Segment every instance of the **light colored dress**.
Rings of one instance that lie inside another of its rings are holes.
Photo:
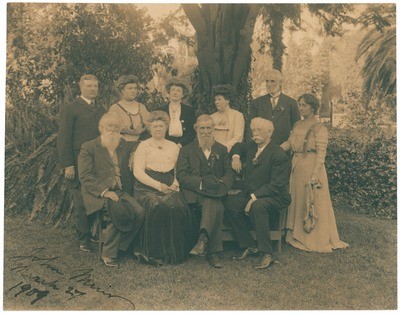
[[[121,133],[122,137],[128,142],[134,142],[138,140],[140,136],[146,129],[145,124],[148,117],[149,113],[144,105],[137,102],[139,110],[136,112],[132,112],[132,110],[125,105],[120,104],[122,103],[117,103],[110,106],[109,112],[112,112],[116,114],[121,124]]]
[[[288,209],[286,225],[287,230],[286,241],[294,247],[307,251],[326,252],[330,252],[334,249],[346,248],[349,245],[339,239],[336,222],[330,196],[327,176],[324,161],[325,163],[326,150],[328,142],[328,131],[325,125],[319,122],[314,116],[296,123],[288,140],[290,144],[291,149],[294,154],[292,162],[292,169],[290,181],[290,192],[292,201]],[[315,190],[314,195],[315,225],[310,232],[305,232],[304,220],[307,210],[307,197],[306,186],[311,177],[318,179],[322,187]],[[315,123],[318,123],[309,134],[308,141],[304,144],[307,132]]]
[[[222,144],[227,147],[229,152],[233,145],[237,143],[242,142],[243,138],[245,124],[243,114],[236,110],[231,108],[229,108],[227,116],[223,115],[218,111],[211,115],[212,118],[215,124],[214,133],[214,140]]]

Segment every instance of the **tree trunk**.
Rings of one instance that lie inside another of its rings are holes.
[[[211,103],[211,93],[213,85],[222,84],[232,84],[237,89],[243,79],[248,73],[250,69],[250,62],[251,50],[250,45],[253,33],[255,23],[259,10],[259,5],[255,4],[182,4],[182,8],[196,31],[197,43],[196,55],[198,60],[200,74],[199,77],[200,89],[205,94],[207,104]],[[238,91],[239,95],[248,91]]]
[[[282,59],[284,51],[283,36],[284,16],[281,12],[277,11],[270,14],[271,19],[270,29],[271,37],[271,43],[270,47],[273,60],[273,68],[282,71]]]

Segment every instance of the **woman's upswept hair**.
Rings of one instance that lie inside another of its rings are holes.
[[[120,76],[115,86],[118,91],[121,92],[124,87],[128,84],[139,84],[139,80],[137,76],[131,74],[129,75],[124,75]]]
[[[314,114],[317,114],[320,104],[319,100],[317,98],[314,94],[309,93],[305,93],[298,98],[298,103],[302,98],[305,102],[305,103],[311,106],[313,110]]]
[[[158,121],[162,121],[166,124],[167,128],[169,126],[169,122],[170,120],[168,115],[166,112],[158,110],[150,112],[148,118],[146,122],[146,126],[149,127],[153,122]]]
[[[224,84],[226,85],[217,85],[213,86],[212,91],[212,95],[213,99],[214,97],[219,95],[224,97],[225,99],[229,101],[233,99],[235,92],[233,86],[229,84]]]

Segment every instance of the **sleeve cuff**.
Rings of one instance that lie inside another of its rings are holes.
[[[253,201],[257,200],[257,198],[253,192],[251,195],[250,193],[251,198]]]
[[[104,194],[108,191],[110,190],[108,188],[101,193],[101,197],[104,197]]]

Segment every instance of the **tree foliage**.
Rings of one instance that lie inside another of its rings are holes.
[[[100,100],[106,108],[116,99],[113,93],[115,80],[122,74],[132,73],[138,76],[141,82],[146,83],[152,78],[152,65],[163,61],[153,49],[153,45],[148,35],[148,26],[151,19],[133,5],[127,4],[40,4],[14,3],[8,5],[8,31],[7,80],[6,143],[6,209],[16,211],[23,210],[32,211],[32,218],[43,211],[51,221],[66,219],[71,215],[69,197],[63,185],[55,144],[58,127],[58,114],[62,105],[78,94],[78,83],[80,76],[86,73],[96,74],[100,81]],[[160,96],[156,93],[148,93],[145,89],[139,99],[156,102]]]
[[[247,95],[251,94],[243,89],[252,85],[247,84],[240,86],[239,82],[248,82],[250,67],[251,50],[250,46],[257,17],[261,14],[264,25],[270,34],[259,39],[265,42],[261,44],[262,49],[268,46],[273,59],[273,68],[282,69],[282,58],[286,48],[283,43],[283,34],[285,23],[289,21],[289,29],[294,30],[301,29],[301,12],[306,9],[319,18],[326,33],[330,35],[342,35],[342,23],[354,23],[355,19],[350,16],[353,6],[345,4],[311,4],[305,5],[293,4],[183,4],[182,6],[188,18],[196,31],[196,54],[199,65],[199,71],[197,75],[199,81],[196,87],[200,94],[197,99],[205,102],[204,108],[213,107],[210,100],[212,85],[223,83],[232,85],[237,89],[240,99],[249,104],[249,99],[244,99],[243,94]]]
[[[366,107],[375,96],[379,102],[386,97],[396,93],[396,36],[395,13],[395,5],[376,5],[368,8],[365,15],[359,20],[366,28],[370,25],[375,25],[365,36],[359,45],[356,57],[357,61],[364,57],[363,69],[361,73],[364,79],[364,83],[363,88],[366,100]]]

